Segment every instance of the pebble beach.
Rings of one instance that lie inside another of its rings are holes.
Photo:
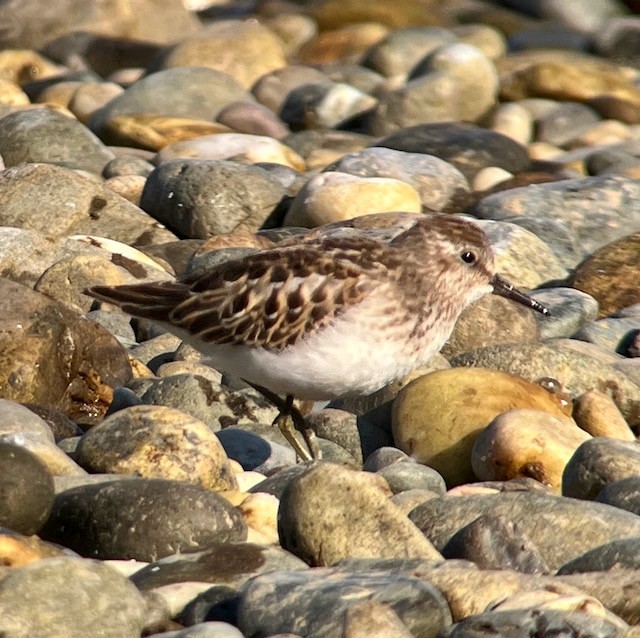
[[[70,0],[0,2],[0,404],[0,637],[7,638],[414,638],[640,637],[640,269],[640,3],[635,0],[535,1],[437,0],[125,0],[118,2]],[[447,344],[426,366],[368,396],[300,406],[317,435],[322,461],[301,462],[273,422],[279,411],[253,388],[206,365],[198,351],[149,321],[132,317],[85,294],[87,287],[171,280],[338,226],[365,233],[433,213],[464,216],[481,226],[494,249],[497,272],[549,309],[549,317],[492,294],[466,308]]]

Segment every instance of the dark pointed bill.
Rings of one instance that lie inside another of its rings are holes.
[[[496,273],[491,282],[493,289],[493,293],[515,301],[528,307],[544,315],[549,316],[550,314],[549,310],[541,304],[517,289],[505,279]]]

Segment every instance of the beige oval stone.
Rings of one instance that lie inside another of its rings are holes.
[[[472,186],[474,191],[484,191],[494,187],[495,186],[514,177],[512,173],[501,168],[492,166],[490,167],[485,167],[478,172],[473,179]]]
[[[124,89],[119,85],[113,82],[87,82],[81,84],[73,94],[67,106],[72,113],[83,123],[88,123],[94,113],[103,107],[109,102],[123,93]]]
[[[555,492],[560,493],[564,468],[575,451],[582,443],[591,438],[589,434],[577,427],[572,419],[559,417],[538,410],[524,409],[517,409],[505,412],[497,416],[476,438],[472,450],[471,461],[473,470],[478,479],[504,481],[522,477],[530,477],[548,486]]]
[[[78,462],[94,473],[116,473],[136,475],[144,477],[186,481],[216,491],[237,489],[237,482],[225,452],[218,439],[206,424],[183,412],[166,406],[137,405],[117,412],[89,430],[82,438],[77,450]]]
[[[159,152],[156,159],[158,164],[175,159],[223,160],[240,157],[249,163],[263,162],[280,164],[291,167],[295,170],[305,170],[305,161],[294,150],[275,139],[266,136],[237,133],[222,133],[215,135],[204,135],[195,139],[176,142],[168,145]]]
[[[579,427],[593,436],[606,437],[633,442],[636,438],[616,404],[608,394],[597,389],[592,389],[576,399],[574,407],[573,417]]]
[[[392,412],[392,426],[395,443],[398,447],[418,461],[435,468],[444,478],[449,487],[475,481],[471,462],[471,451],[477,435],[499,414],[514,409],[530,409],[541,410],[560,418],[567,416],[557,398],[539,386],[517,376],[482,368],[455,368],[431,373],[414,381],[400,391],[394,402]]]
[[[52,105],[57,105],[68,109],[72,98],[75,92],[83,83],[79,81],[63,81],[54,83],[44,88],[38,95],[36,102]]]
[[[30,104],[30,101],[27,95],[22,91],[18,85],[8,80],[2,79],[0,77],[0,106],[25,106]]]
[[[146,177],[138,175],[119,175],[104,180],[104,186],[136,205],[139,206],[142,192],[146,183]]]
[[[381,476],[355,471],[330,463],[314,463],[302,474],[290,482],[282,495],[279,513],[280,544],[313,566],[329,566],[344,558],[423,558],[442,561],[441,555],[403,512],[390,501],[387,491],[381,488]]]
[[[29,82],[59,75],[63,69],[35,51],[26,49],[5,49],[0,52],[0,77],[8,80],[20,86]]]
[[[325,172],[309,180],[294,199],[285,217],[284,225],[307,227],[311,228],[327,223],[350,219],[373,213],[400,211],[419,213],[423,210],[419,193],[410,184],[391,178],[364,178],[337,172]]]

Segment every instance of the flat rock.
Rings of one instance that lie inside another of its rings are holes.
[[[513,140],[501,134],[469,124],[455,123],[431,123],[408,127],[391,134],[376,142],[375,145],[407,152],[422,153],[436,156],[452,164],[470,180],[483,168],[490,166],[497,166],[515,174],[529,167],[529,159],[525,148]]]
[[[121,95],[102,108],[92,118],[88,126],[100,137],[104,139],[107,122],[115,116],[145,113],[177,117],[186,117],[213,121],[225,105],[233,101],[251,99],[239,83],[228,75],[213,69],[195,66],[169,69],[148,75],[132,85]]]
[[[183,482],[158,479],[130,479],[82,486],[67,490],[57,495],[51,516],[41,532],[42,537],[73,549],[82,555],[106,559],[133,559],[149,561],[176,553],[201,549],[213,542],[241,541],[246,537],[246,527],[239,512],[219,495],[201,487]]]
[[[278,547],[269,547],[247,542],[213,542],[205,549],[178,556],[169,556],[164,559],[160,559],[137,571],[130,579],[141,591],[148,591],[164,587],[170,584],[185,582],[200,582],[238,588],[249,579],[262,573],[277,570],[307,570],[308,566],[304,562]]]
[[[503,515],[518,525],[538,548],[550,569],[555,570],[568,561],[598,546],[608,542],[640,535],[640,519],[633,514],[602,504],[532,492],[505,492],[496,495],[446,496],[430,500],[418,506],[408,516],[436,546],[442,549],[460,529],[484,514]]]
[[[352,605],[354,596],[378,603],[382,603],[391,608],[412,636],[436,637],[438,631],[450,623],[450,612],[444,599],[435,587],[417,578],[380,571],[368,573],[351,573],[337,569],[318,569],[302,572],[279,571],[261,575],[251,580],[242,591],[238,615],[238,625],[247,636],[259,632],[270,635],[291,632],[308,636],[342,635],[346,610]],[[333,613],[327,616],[327,609],[332,609]]]
[[[146,602],[135,586],[109,566],[101,562],[72,557],[55,557],[13,570],[0,583],[0,629],[6,636],[37,635],[45,626],[71,638],[84,638],[90,635],[99,635],[105,638],[138,638],[144,626],[147,609]]]

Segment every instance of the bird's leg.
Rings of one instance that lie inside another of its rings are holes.
[[[321,453],[313,430],[308,427],[304,418],[300,411],[293,403],[294,397],[290,394],[284,399],[264,387],[245,380],[245,382],[261,394],[280,411],[272,425],[277,425],[298,456],[304,461],[321,458]],[[306,444],[306,449],[302,446],[296,437],[295,429],[299,431],[302,435]]]

